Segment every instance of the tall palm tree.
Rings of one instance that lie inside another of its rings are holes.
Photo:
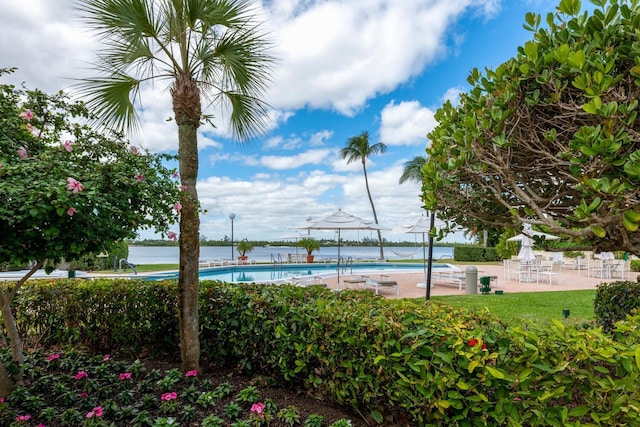
[[[387,151],[387,146],[381,142],[371,145],[369,141],[369,135],[368,131],[363,131],[360,135],[349,138],[347,146],[341,149],[340,153],[343,159],[346,159],[348,164],[358,160],[362,163],[367,193],[372,209],[375,223],[378,224],[378,220],[377,215],[371,194],[369,186],[366,165],[366,159],[375,154],[383,154]],[[383,244],[380,230],[377,231],[380,250],[380,259],[384,259]]]
[[[77,0],[77,7],[87,25],[99,35],[104,44],[96,68],[100,76],[83,80],[79,87],[89,106],[98,114],[101,125],[124,130],[136,130],[140,124],[134,103],[140,95],[141,86],[154,81],[166,84],[171,96],[175,122],[178,128],[178,149],[180,176],[184,190],[181,197],[179,293],[178,297],[182,366],[186,370],[199,369],[200,353],[198,303],[199,216],[196,186],[198,169],[197,131],[203,120],[207,120],[202,111],[202,99],[230,110],[230,125],[232,136],[240,140],[250,139],[265,129],[267,106],[261,99],[269,79],[273,59],[268,52],[270,45],[255,20],[250,0]]]
[[[422,183],[423,177],[422,168],[426,162],[426,158],[422,156],[416,156],[411,160],[405,162],[403,172],[399,180],[400,184],[410,181],[418,183]]]

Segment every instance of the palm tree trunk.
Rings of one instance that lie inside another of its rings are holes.
[[[181,183],[184,187],[181,199],[180,235],[179,244],[180,249],[179,262],[178,297],[180,346],[182,366],[183,371],[199,370],[200,351],[198,299],[199,289],[199,228],[200,224],[198,208],[198,197],[196,187],[198,172],[197,130],[200,122],[200,97],[198,89],[194,81],[189,76],[179,76],[172,91],[174,111],[178,128],[179,150],[179,163]]]
[[[377,215],[370,191],[368,182],[368,178],[366,168],[366,164],[364,158],[363,158],[362,162],[365,180],[365,183],[368,196],[372,208],[375,224],[379,225],[378,224]],[[380,260],[384,260],[383,244],[381,236],[381,231],[377,229],[377,233],[379,241],[380,256]]]

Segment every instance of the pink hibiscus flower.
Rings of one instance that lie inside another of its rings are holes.
[[[77,193],[84,190],[84,186],[78,181],[70,177],[68,178],[67,179],[67,189],[73,192],[73,193]]]

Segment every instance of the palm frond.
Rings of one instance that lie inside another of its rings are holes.
[[[140,123],[134,104],[131,100],[137,97],[139,89],[140,81],[132,77],[125,74],[110,74],[109,76],[101,78],[84,79],[78,86],[80,93],[86,100],[86,104],[97,116],[96,120],[99,125],[118,130],[131,129],[135,130],[139,129]]]
[[[405,162],[403,172],[399,179],[399,183],[402,184],[408,181],[410,181],[418,183],[422,182],[423,177],[422,168],[426,162],[426,158],[422,156],[415,156],[412,160]]]
[[[242,93],[227,91],[229,92],[220,92],[216,98],[221,102],[225,102],[229,104],[231,108],[231,114],[230,121],[232,136],[241,141],[247,141],[252,139],[263,133],[267,129],[269,106],[259,98],[251,96]]]

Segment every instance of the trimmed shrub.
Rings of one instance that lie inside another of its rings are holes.
[[[482,247],[466,246],[456,246],[454,249],[454,260],[464,262],[485,262],[500,261],[501,259],[495,248],[491,247],[486,248]]]
[[[107,352],[117,349],[122,353],[139,354],[143,348],[158,352],[175,352],[179,338],[177,323],[176,282],[156,282],[132,280],[112,280],[108,279],[78,280],[44,280],[32,281],[17,294],[13,305],[14,313],[21,337],[46,345],[65,345],[82,346],[93,352]]]
[[[612,332],[616,321],[624,320],[640,306],[640,283],[629,281],[617,281],[619,282],[601,283],[598,287],[594,301],[594,311],[597,323],[606,332]]]

